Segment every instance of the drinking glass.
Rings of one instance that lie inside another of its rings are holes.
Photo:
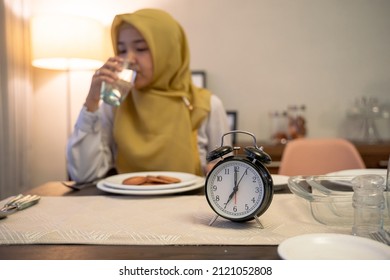
[[[132,88],[136,77],[136,71],[132,69],[130,62],[125,60],[122,66],[123,70],[117,73],[119,79],[112,83],[108,83],[104,81],[102,82],[101,91],[101,99],[106,103],[112,106],[119,106],[127,96]]]
[[[352,203],[354,210],[354,224],[352,228],[352,234],[365,237],[370,237],[370,233],[383,231],[384,221],[384,210],[385,206],[384,187],[384,180],[382,176],[378,175],[371,175],[361,175],[356,177],[352,180],[353,188],[353,203]]]

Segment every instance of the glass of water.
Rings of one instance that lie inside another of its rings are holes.
[[[101,99],[106,103],[112,106],[119,106],[127,96],[133,87],[136,76],[136,71],[131,68],[131,63],[125,60],[122,65],[123,69],[122,71],[117,73],[118,77],[118,80],[111,84],[104,81],[102,82],[101,91]]]

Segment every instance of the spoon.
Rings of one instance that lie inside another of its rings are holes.
[[[87,187],[95,186],[97,182],[104,178],[99,178],[92,181],[86,182],[64,181],[60,182],[65,186],[74,190],[79,190],[83,189]]]

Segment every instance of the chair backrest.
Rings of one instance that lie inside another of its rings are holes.
[[[361,156],[354,145],[347,140],[338,138],[320,138],[316,139],[312,138],[298,138],[287,143],[282,156],[278,174],[291,176],[304,175],[302,176],[312,175],[321,175],[332,172],[349,169],[359,169],[366,168]]]

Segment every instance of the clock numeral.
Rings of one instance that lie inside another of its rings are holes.
[[[259,187],[256,187],[255,189],[255,193],[259,193],[260,191]]]
[[[217,191],[218,187],[215,185],[212,186],[212,191],[215,191],[213,192]]]
[[[217,182],[221,182],[223,179],[223,177],[221,176],[217,176]]]
[[[245,204],[245,210],[249,210],[249,208],[248,204]]]
[[[233,212],[237,212],[237,206],[234,206],[233,208]]]
[[[252,178],[252,182],[255,183],[256,183],[257,179],[257,177],[253,176]]]
[[[239,172],[240,167],[238,166],[234,166],[234,172]]]
[[[254,204],[256,201],[254,196],[251,200]]]
[[[219,201],[220,199],[218,194],[215,198],[215,201]]]
[[[225,175],[229,175],[230,173],[230,169],[228,168],[226,168],[224,169]]]

